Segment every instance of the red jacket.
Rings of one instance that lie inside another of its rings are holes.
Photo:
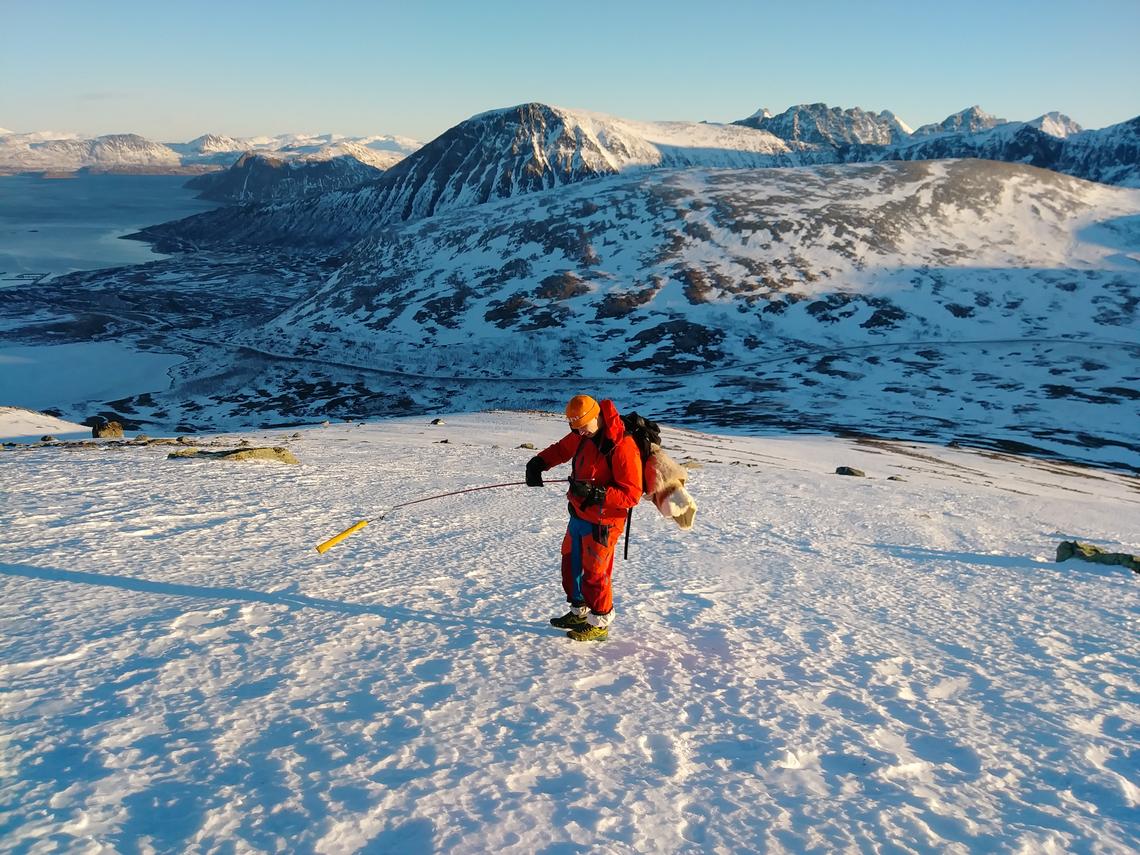
[[[642,497],[643,469],[640,453],[633,438],[625,434],[624,426],[613,402],[607,399],[600,402],[600,429],[594,437],[585,437],[573,431],[538,454],[549,468],[573,459],[571,478],[607,486],[604,504],[582,508],[580,498],[568,492],[568,499],[578,517],[594,523],[611,523],[625,518],[627,510],[636,505]]]

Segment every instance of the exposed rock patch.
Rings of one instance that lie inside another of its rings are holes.
[[[299,460],[287,449],[282,447],[251,447],[217,452],[203,451],[198,448],[191,448],[170,453],[167,459],[185,459],[183,458],[226,460],[236,461],[261,460],[291,464],[299,464]]]

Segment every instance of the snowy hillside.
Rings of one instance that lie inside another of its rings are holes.
[[[82,425],[66,421],[50,415],[24,408],[0,406],[0,440],[7,441],[19,440],[28,441],[37,441],[49,435],[58,439],[73,439],[91,436],[91,428]]]
[[[791,410],[796,420],[827,430],[902,426],[942,440],[998,435],[1091,459],[1140,464],[1140,448],[1131,419],[1138,397],[1139,193],[1081,182],[1038,169],[974,161],[751,171],[688,170],[620,178],[423,221],[359,246],[328,285],[241,340],[260,351],[445,378],[532,379],[586,376],[633,384],[668,417],[748,426]],[[1092,452],[1081,447],[1090,432],[1109,444]]]
[[[375,516],[398,502],[474,486],[521,481],[527,442],[543,445],[561,434],[565,422],[551,415],[448,415],[438,428],[421,419],[222,437],[292,448],[302,465],[172,461],[161,448],[0,449],[0,626],[3,840],[11,851],[568,852],[1132,852],[1140,848],[1139,576],[1123,568],[1052,560],[1059,539],[1088,539],[1114,551],[1137,552],[1137,480],[998,455],[847,440],[742,439],[668,429],[664,440],[677,457],[697,463],[689,482],[701,505],[695,529],[684,534],[643,506],[635,512],[629,558],[615,567],[617,621],[607,642],[577,644],[546,624],[562,607],[555,563],[566,511],[560,488],[509,487],[424,503],[377,521],[322,557],[312,547],[357,519]],[[861,467],[871,478],[838,478],[836,465]]]
[[[968,157],[1028,164],[1091,180],[1125,186],[1140,186],[1140,119],[1096,131],[1085,131],[1065,115],[1050,113],[1028,122],[1003,122],[985,131],[950,133],[913,138],[908,142],[882,151],[876,156],[864,151],[869,159],[921,160]]]
[[[170,147],[181,154],[206,156],[211,154],[248,152],[312,154],[325,152],[339,146],[356,146],[378,155],[384,153],[399,156],[407,155],[420,147],[423,143],[409,138],[389,135],[374,135],[363,137],[353,137],[337,134],[288,134],[269,136],[235,138],[223,135],[205,134],[187,143],[169,143]]]

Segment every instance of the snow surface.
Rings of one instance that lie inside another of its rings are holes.
[[[47,435],[53,435],[58,439],[82,436],[90,436],[91,431],[89,427],[60,419],[47,414],[22,408],[0,406],[0,439],[9,440],[38,440]],[[0,364],[3,364],[1,356]]]
[[[678,460],[699,460],[689,484],[701,507],[694,530],[684,534],[644,506],[635,514],[629,561],[616,564],[617,620],[608,642],[576,645],[545,622],[563,610],[556,566],[566,507],[558,487],[493,489],[398,509],[321,556],[312,547],[354,522],[413,498],[520,479],[526,459],[565,429],[557,416],[479,412],[449,416],[441,427],[414,419],[227,437],[292,448],[301,466],[167,460],[163,448],[0,448],[0,741],[0,837],[9,851],[380,852],[1132,852],[1140,848],[1140,579],[1126,569],[1051,560],[1057,541],[1079,537],[1122,552],[1140,549],[1138,479],[966,450],[834,439],[734,438],[667,429],[664,442]],[[839,464],[864,468],[869,479],[834,476]]]

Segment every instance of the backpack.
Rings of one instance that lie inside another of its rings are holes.
[[[625,415],[621,415],[625,433],[633,438],[638,448],[643,466],[642,493],[650,492],[646,479],[646,473],[652,456],[661,451],[661,439],[660,428],[657,423],[634,412]]]
[[[663,516],[674,521],[683,529],[690,529],[698,506],[685,489],[687,475],[686,470],[670,458],[661,448],[661,434],[659,424],[634,412],[621,416],[626,434],[632,437],[638,448],[643,466],[642,485],[642,496],[648,495]],[[624,558],[628,559],[629,536],[632,523],[632,507],[627,518]]]

